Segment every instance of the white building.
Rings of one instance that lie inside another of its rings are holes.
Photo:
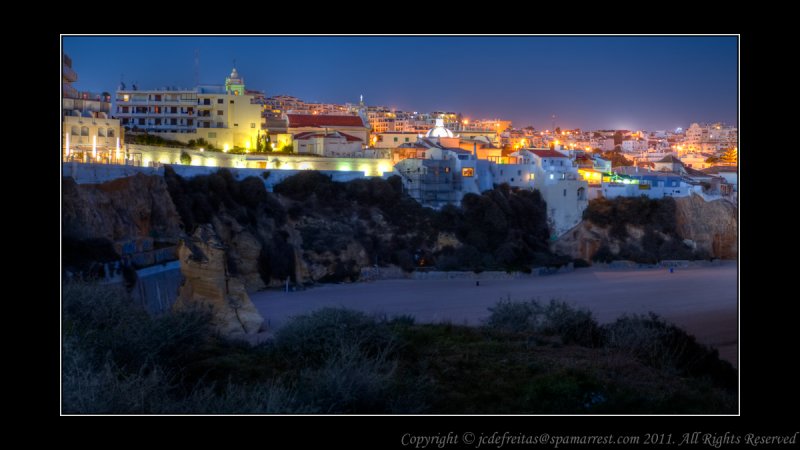
[[[293,136],[293,145],[295,153],[304,154],[311,154],[329,157],[358,157],[363,155],[362,149],[364,142],[359,138],[338,131],[322,132],[311,131],[299,133]]]

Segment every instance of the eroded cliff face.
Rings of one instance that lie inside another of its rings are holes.
[[[226,247],[210,224],[199,226],[193,235],[182,240],[178,248],[178,255],[184,280],[173,308],[179,310],[194,308],[211,308],[214,325],[221,334],[228,336],[248,335],[258,333],[262,328],[264,320],[253,304],[248,295],[243,281],[229,272],[226,255]]]
[[[693,240],[697,247],[707,251],[716,258],[731,259],[736,258],[738,254],[738,208],[728,201],[718,200],[707,202],[699,196],[693,195],[692,196],[676,199],[677,208],[676,217],[678,232],[683,238]]]
[[[698,254],[705,254],[712,258],[732,259],[738,256],[738,211],[736,206],[726,200],[718,200],[707,202],[699,196],[693,195],[675,199],[675,223],[676,235],[674,236],[655,231],[649,236],[650,240],[682,247]],[[627,249],[644,249],[648,246],[645,227],[625,225],[627,236],[621,238],[611,233],[611,227],[602,227],[584,219],[581,223],[563,235],[553,246],[555,251],[592,262],[593,257],[603,247],[607,247],[614,256]]]
[[[138,238],[152,238],[159,241],[177,243],[181,231],[180,226],[181,221],[162,177],[138,175],[119,179],[96,185],[78,185],[70,178],[64,178],[62,182],[62,233],[64,237],[79,240],[104,238],[113,241],[128,240]]]

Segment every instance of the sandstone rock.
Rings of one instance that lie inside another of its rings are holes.
[[[694,195],[676,199],[677,210],[676,215],[678,232],[683,238],[693,240],[698,249],[703,249],[709,252],[714,258],[736,258],[738,254],[738,225],[737,221],[738,211],[735,205],[725,200],[718,200],[707,202],[700,196]]]
[[[184,280],[174,306],[176,310],[198,307],[211,307],[214,324],[221,334],[231,336],[254,334],[260,331],[264,320],[249,298],[242,280],[229,274],[226,267],[226,248],[211,225],[207,224],[198,227],[193,236],[182,240],[178,248],[178,255]]]
[[[139,174],[131,177],[122,178],[96,185],[87,184],[78,185],[70,178],[64,178],[62,182],[62,232],[63,236],[79,240],[103,238],[113,241],[125,241],[140,238],[154,238],[158,241],[176,243],[181,232],[180,225],[181,221],[162,177]]]
[[[712,257],[727,259],[736,257],[738,245],[737,210],[736,206],[725,200],[707,202],[700,196],[693,195],[688,197],[676,198],[676,211],[675,215],[678,235],[686,246],[693,249],[706,250]],[[601,246],[607,245],[612,253],[618,253],[623,244],[631,244],[639,248],[644,232],[644,228],[626,225],[628,236],[623,242],[609,235],[609,228],[601,228],[588,221],[583,221],[559,238],[553,245],[553,251],[589,261]],[[666,238],[665,234],[660,237]]]

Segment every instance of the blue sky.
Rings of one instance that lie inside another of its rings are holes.
[[[356,102],[362,93],[367,104],[388,106],[410,111],[458,110],[473,119],[488,118],[510,119],[518,127],[532,125],[538,129],[552,128],[551,114],[556,114],[556,124],[564,128],[671,129],[698,121],[737,123],[737,37],[441,37],[296,37],[274,36],[248,37],[141,37],[64,36],[62,49],[73,58],[73,67],[80,76],[75,88],[98,92],[116,90],[122,76],[128,85],[135,81],[143,89],[165,86],[194,87],[196,49],[199,54],[199,80],[201,84],[222,84],[234,61],[248,88],[265,91],[267,95],[288,94],[310,101],[343,103]]]

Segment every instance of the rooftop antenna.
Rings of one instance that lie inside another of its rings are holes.
[[[194,51],[194,85],[197,86],[199,85],[199,49],[196,48]]]
[[[552,129],[555,134],[556,122],[556,115],[553,113],[551,117],[552,121]]]

